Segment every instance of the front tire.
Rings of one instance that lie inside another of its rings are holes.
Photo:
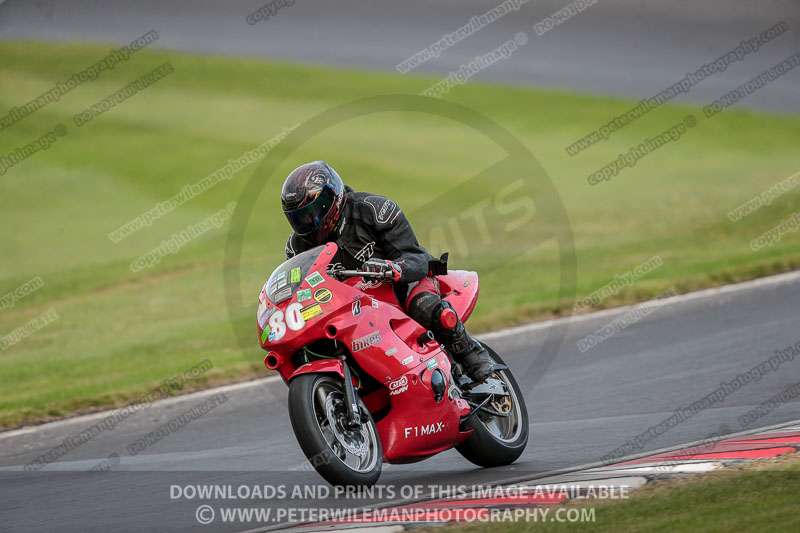
[[[335,486],[372,486],[378,481],[382,467],[382,448],[375,422],[359,397],[358,401],[362,424],[355,430],[342,425],[346,411],[344,396],[344,384],[341,378],[326,374],[305,374],[297,377],[290,384],[288,401],[290,421],[299,444],[308,460],[325,480]]]
[[[472,429],[471,437],[455,448],[461,455],[473,464],[483,467],[493,467],[509,465],[519,458],[527,445],[529,432],[528,414],[523,396],[517,383],[509,369],[494,371],[490,377],[501,380],[508,391],[511,404],[508,418],[492,416],[481,411],[468,420],[463,429]],[[481,343],[496,364],[506,365],[498,354],[485,344]],[[500,397],[489,401],[489,405],[499,411],[496,407],[505,406],[505,399],[501,403]]]

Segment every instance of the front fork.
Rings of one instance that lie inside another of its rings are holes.
[[[347,422],[350,428],[358,428],[361,424],[361,419],[356,396],[355,388],[353,384],[352,375],[348,364],[344,355],[339,358],[341,359],[344,381],[345,400],[347,409],[348,418]]]

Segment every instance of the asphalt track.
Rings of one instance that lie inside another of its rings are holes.
[[[453,450],[416,465],[386,466],[380,483],[399,485],[475,484],[571,468],[591,463],[685,407],[800,340],[800,274],[788,275],[676,299],[583,354],[575,342],[627,312],[621,309],[552,324],[568,330],[556,358],[540,380],[523,382],[531,417],[531,441],[525,455],[511,468],[476,470]],[[134,456],[128,455],[129,444],[220,391],[212,391],[158,403],[80,446],[37,472],[24,472],[23,466],[102,418],[82,418],[0,435],[0,528],[4,531],[197,531],[197,500],[171,499],[170,486],[206,483],[229,485],[322,485],[316,474],[295,469],[305,462],[292,434],[284,405],[286,390],[279,381],[224,388],[227,402]],[[791,30],[726,71],[700,83],[681,99],[706,104],[800,49],[800,4],[792,0],[673,2],[603,0],[545,35],[536,37],[531,26],[567,2],[533,1],[461,42],[413,72],[444,75],[526,30],[531,40],[509,58],[475,75],[478,79],[637,97],[650,96],[780,20],[787,21]],[[252,56],[390,71],[402,61],[500,1],[328,1],[299,0],[266,21],[248,26],[244,17],[266,2],[78,0],[28,2],[9,0],[0,4],[0,38],[125,43],[153,28],[160,33],[158,46],[180,50]],[[800,380],[799,356],[640,447],[642,452],[704,439],[726,424],[732,432],[741,429],[738,417]],[[489,338],[518,376],[527,374],[548,324],[509,331]],[[800,112],[800,73],[798,69],[753,94],[740,105],[778,112]],[[254,503],[271,508],[362,505],[368,501],[296,499]],[[790,402],[754,422],[748,429],[799,419],[800,402]],[[257,523],[213,524],[206,531],[240,531],[258,527]],[[88,472],[107,459],[112,472]]]
[[[547,32],[537,36],[533,26],[569,3],[565,0],[535,0],[483,28],[411,72],[445,77],[479,55],[486,54],[523,31],[530,37],[527,44],[506,58],[475,74],[476,79],[642,98],[654,95],[767,28],[785,20],[790,30],[722,72],[707,78],[675,100],[707,104],[800,50],[800,4],[794,0],[669,0],[584,0],[590,7]],[[296,0],[262,22],[247,24],[246,16],[269,2],[265,0],[147,0],[132,2],[121,0],[8,0],[0,5],[0,38],[126,43],[154,28],[161,37],[154,46],[207,53],[241,55],[397,72],[396,65],[497,5],[503,0]],[[760,110],[800,113],[800,69],[795,69],[736,104]]]
[[[540,323],[485,337],[503,355],[517,376],[525,376],[547,327],[566,328],[566,336],[553,363],[534,388],[525,385],[530,416],[531,441],[523,457],[513,466],[482,471],[473,467],[452,450],[416,465],[386,466],[380,482],[387,485],[470,485],[544,473],[596,462],[623,443],[719,388],[722,381],[729,382],[800,341],[800,273],[796,272],[669,299],[651,313],[582,354],[575,343],[631,310],[622,308],[551,323]],[[104,432],[36,472],[25,472],[22,467],[71,436],[97,423],[104,415],[80,418],[0,435],[0,522],[4,531],[196,531],[195,510],[202,501],[171,497],[171,486],[204,483],[227,485],[284,485],[288,487],[323,484],[314,473],[296,469],[305,461],[294,439],[284,405],[286,390],[279,380],[231,386],[222,390],[228,401],[132,457],[126,448],[142,436],[221,391],[209,391],[160,402]],[[800,401],[787,402],[743,429],[738,418],[800,380],[800,352],[797,356],[745,385],[635,451],[645,452],[703,439],[716,434],[724,423],[731,433],[800,419]],[[311,498],[250,502],[272,508],[363,505],[368,501],[324,500]],[[269,524],[243,523],[223,525],[215,522],[207,531],[242,531]],[[110,472],[88,472],[111,454],[118,454]],[[214,505],[249,506],[242,502],[211,501]]]

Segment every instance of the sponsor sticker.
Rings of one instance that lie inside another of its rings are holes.
[[[316,271],[308,275],[305,279],[311,287],[315,287],[319,285],[324,282],[324,277],[318,272]]]
[[[356,317],[360,315],[362,311],[361,306],[361,302],[362,301],[358,300],[352,303],[352,317]]]
[[[357,352],[372,346],[381,342],[381,338],[380,331],[377,330],[361,338],[357,339],[352,342],[352,352]]]
[[[271,329],[269,325],[267,325],[262,329],[261,340],[262,344],[266,344],[270,340]]]
[[[293,283],[299,283],[301,280],[301,268],[297,267],[297,268],[292,269],[290,273],[290,282]]]
[[[388,350],[385,352],[387,356],[391,356],[395,355],[398,351],[398,349],[399,348],[395,347]]]
[[[281,289],[273,293],[273,297],[275,302],[281,302],[286,299],[290,297],[292,292],[291,287],[286,286]]]
[[[288,272],[284,271],[276,276],[273,282],[273,290],[276,291],[285,287],[289,284],[286,279]]]
[[[388,386],[390,392],[389,395],[396,395],[400,394],[404,392],[408,389],[408,380],[407,376],[400,377],[400,379],[390,382]]]
[[[412,356],[408,356],[408,357],[402,360],[401,363],[403,366],[407,365],[413,361],[414,357]]]
[[[433,369],[437,367],[438,366],[438,362],[435,357],[433,358],[428,360],[426,363],[428,369]]]
[[[372,299],[371,306],[374,308],[379,308],[379,302],[377,299],[373,298]]]
[[[318,290],[314,293],[314,298],[317,302],[322,303],[327,303],[331,301],[333,295],[331,291],[327,288],[323,288]]]
[[[297,292],[297,298],[298,302],[302,302],[310,300],[312,297],[312,290],[310,289],[302,289]]]
[[[379,287],[383,285],[383,282],[379,281],[364,281],[362,280],[357,283],[356,287],[360,290],[364,291],[365,290],[374,289]]]
[[[301,315],[305,321],[307,321],[320,315],[323,313],[321,306],[317,302],[301,309]]]
[[[268,317],[268,311],[267,306],[265,301],[261,301],[258,308],[257,315],[259,326],[263,328],[267,321]]]
[[[405,438],[409,438],[409,436],[417,437],[436,434],[441,432],[445,427],[445,422],[438,422],[421,426],[408,427],[404,428]]]
[[[270,318],[275,312],[277,309],[277,307],[268,307],[264,313],[259,316],[258,320],[259,326],[263,328],[268,322]]]

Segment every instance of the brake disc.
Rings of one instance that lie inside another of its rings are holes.
[[[339,421],[341,417],[337,416],[335,402],[331,394],[328,394],[325,404],[327,417],[331,428],[338,443],[350,453],[358,457],[364,457],[368,450],[368,443],[369,439],[365,423],[360,426],[360,432],[352,430],[343,431]],[[352,438],[353,435],[357,435],[361,438]]]
[[[502,396],[504,397],[493,399],[495,400],[490,403],[497,411],[507,415],[511,412],[512,408],[512,404],[510,396]]]

